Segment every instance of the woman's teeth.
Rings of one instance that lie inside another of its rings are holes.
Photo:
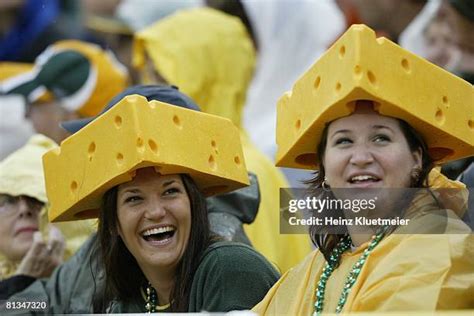
[[[176,229],[174,227],[170,226],[163,226],[165,227],[161,227],[149,229],[145,231],[142,235],[143,238],[147,241],[155,240],[156,241],[162,240],[170,238],[174,235]]]
[[[352,183],[362,182],[369,181],[373,182],[374,181],[378,181],[379,179],[375,177],[368,175],[359,175],[351,178],[350,181]]]

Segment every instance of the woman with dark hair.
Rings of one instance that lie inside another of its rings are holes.
[[[317,169],[314,180],[309,181],[311,196],[294,204],[311,211],[311,217],[298,222],[310,230],[310,236],[317,249],[295,268],[285,274],[253,310],[261,314],[319,315],[323,313],[414,311],[432,311],[446,309],[468,309],[474,307],[474,258],[472,230],[458,218],[466,209],[466,191],[460,183],[448,180],[432,167],[437,164],[474,154],[474,139],[472,135],[472,86],[411,54],[385,39],[375,39],[373,31],[364,26],[358,25],[350,28],[294,85],[292,91],[280,98],[277,128],[278,166]],[[426,104],[436,104],[437,98],[449,106],[431,108]],[[408,87],[415,86],[419,89],[414,93]]]
[[[143,96],[133,95],[125,98],[63,142],[60,151],[47,153],[44,159],[47,189],[51,197],[51,220],[64,220],[98,216],[99,222],[95,253],[105,274],[96,275],[99,280],[93,300],[93,311],[102,313],[143,312],[197,312],[201,311],[220,312],[250,308],[260,301],[278,277],[278,273],[263,257],[247,245],[219,240],[210,230],[205,197],[234,190],[248,184],[247,172],[243,163],[238,131],[228,120],[156,101],[147,101]],[[164,88],[175,99],[191,102],[176,89]],[[87,155],[81,154],[86,143]]]

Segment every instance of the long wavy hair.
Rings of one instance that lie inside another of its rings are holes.
[[[428,187],[428,175],[434,165],[433,161],[429,154],[427,145],[423,138],[417,133],[415,129],[406,122],[400,119],[397,119],[402,132],[408,144],[410,151],[414,152],[420,149],[422,157],[422,164],[420,172],[416,176],[412,177],[410,186],[414,188],[424,188]],[[343,236],[343,234],[332,234],[324,232],[320,226],[315,225],[310,227],[309,233],[313,243],[321,252],[328,262],[332,251]],[[308,185],[309,192],[321,192],[322,184],[325,178],[325,170],[323,162],[327,141],[329,122],[324,128],[321,138],[321,140],[317,147],[317,151],[319,163],[319,170],[315,172],[313,178],[303,182]],[[342,211],[340,215],[343,216]]]
[[[127,248],[119,234],[118,229],[119,225],[117,213],[117,196],[118,188],[114,187],[105,193],[99,218],[98,235],[95,246],[95,252],[99,258],[99,264],[105,273],[105,281],[100,287],[93,300],[93,312],[105,313],[111,302],[115,300],[123,302],[128,302],[140,299],[142,289],[146,287],[148,283],[136,260]],[[189,198],[191,207],[191,229],[189,239],[184,254],[177,266],[174,285],[170,299],[171,304],[170,309],[175,312],[186,312],[188,308],[190,291],[194,275],[204,252],[215,240],[210,230],[207,211],[206,200],[190,176],[181,173],[181,178]]]

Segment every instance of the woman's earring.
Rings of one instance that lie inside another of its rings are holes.
[[[422,170],[421,169],[420,167],[414,167],[411,172],[410,175],[411,180],[412,184],[412,186],[416,186],[418,183],[420,179]]]
[[[322,183],[321,184],[322,189],[327,192],[331,191],[330,190],[330,186],[327,183],[327,179],[325,176],[324,179]]]

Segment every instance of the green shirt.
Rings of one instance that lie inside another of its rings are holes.
[[[202,311],[215,312],[225,312],[233,310],[248,310],[261,301],[272,286],[279,279],[279,274],[265,258],[249,246],[240,243],[221,241],[213,244],[206,250],[195,274],[191,288],[189,307],[188,312],[198,312]],[[131,303],[114,302],[109,312],[116,313],[145,312],[145,300]],[[169,312],[168,308],[159,312]]]

